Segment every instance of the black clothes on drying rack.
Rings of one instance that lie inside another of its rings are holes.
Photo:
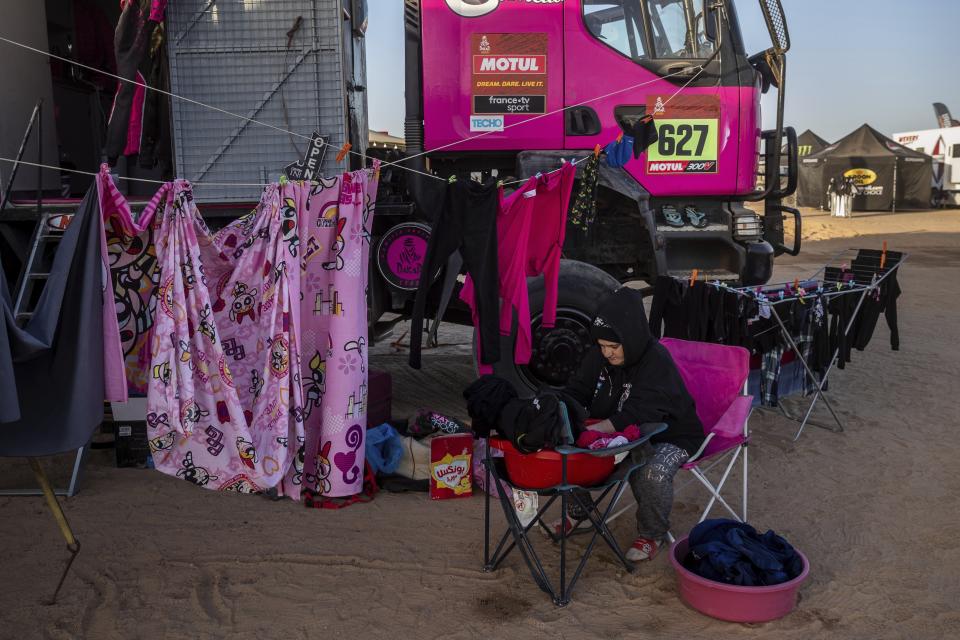
[[[871,339],[881,313],[884,314],[890,333],[891,350],[899,350],[899,333],[897,303],[901,291],[897,278],[898,272],[895,270],[883,280],[875,291],[869,293],[863,304],[854,341],[854,348],[863,351]],[[854,273],[872,272],[877,278],[888,271],[886,263],[881,269],[881,252],[871,252],[862,249],[851,265]],[[898,263],[901,256],[900,252],[887,252],[891,266]]]
[[[5,277],[0,273],[0,456],[43,456],[76,449],[86,444],[103,417],[104,386],[101,261],[98,195],[95,186],[90,188],[59,243],[48,278],[33,313],[25,328],[16,325]]]
[[[418,370],[421,366],[421,351],[424,315],[429,291],[434,283],[434,278],[455,250],[460,252],[466,269],[474,283],[480,335],[480,361],[484,364],[494,364],[500,360],[498,257],[496,220],[499,202],[499,193],[495,181],[480,183],[470,180],[458,180],[451,183],[432,181],[424,186],[420,204],[423,211],[435,212],[430,239],[422,268],[412,316],[409,365]]]
[[[649,325],[652,335],[657,338],[664,337],[672,337],[680,339],[689,339],[686,318],[686,310],[683,299],[684,293],[684,285],[678,280],[668,276],[659,276],[654,283],[654,291],[649,321]]]
[[[751,343],[748,319],[756,315],[756,302],[732,290],[720,288],[701,281],[690,284],[672,277],[660,276],[654,283],[654,292],[651,308],[649,326],[654,337],[667,337],[749,347]]]

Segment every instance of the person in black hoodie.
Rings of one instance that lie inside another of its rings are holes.
[[[703,428],[695,409],[695,405],[670,354],[651,334],[644,310],[642,296],[639,291],[623,287],[608,295],[601,303],[591,329],[591,338],[597,343],[586,355],[577,374],[570,381],[564,391],[586,409],[590,417],[602,420],[589,428],[610,433],[622,431],[628,426],[649,423],[666,423],[668,428],[631,452],[633,462],[642,465],[631,474],[630,483],[638,504],[637,517],[638,536],[626,554],[631,561],[651,559],[662,545],[669,529],[669,519],[673,498],[672,478],[688,458],[700,448],[704,440]],[[581,510],[571,509],[573,520],[582,520],[587,516]],[[585,491],[580,500],[590,499]]]

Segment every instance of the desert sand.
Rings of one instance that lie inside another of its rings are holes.
[[[751,420],[750,521],[760,529],[774,528],[807,554],[813,566],[796,611],[779,621],[754,625],[729,624],[705,617],[681,603],[666,553],[629,575],[617,567],[609,550],[600,549],[588,565],[568,608],[557,608],[535,587],[518,555],[496,573],[482,573],[483,497],[434,503],[423,494],[379,494],[373,502],[336,511],[309,510],[290,501],[208,492],[155,471],[113,468],[112,451],[92,452],[80,494],[62,503],[83,547],[55,607],[46,605],[68,552],[41,498],[0,497],[0,638],[33,639],[231,638],[235,640],[341,638],[846,638],[955,638],[960,624],[960,491],[957,386],[960,355],[960,210],[889,214],[860,214],[849,221],[807,211],[802,255],[778,260],[777,279],[800,278],[845,247],[879,248],[882,242],[911,254],[900,275],[901,351],[891,352],[883,321],[865,353],[854,352],[852,364],[832,377],[830,396],[847,426],[842,434],[809,427],[794,443],[795,424],[778,415],[756,411]],[[425,352],[422,372],[405,368],[405,352],[381,343],[371,363],[394,373],[394,414],[402,418],[421,405],[464,416],[460,390],[473,379],[468,331],[456,327],[445,330],[440,348]],[[677,494],[673,531],[687,531],[695,522],[706,492],[691,484]],[[0,488],[33,485],[25,461],[0,460]],[[613,529],[623,543],[632,539],[631,517],[617,520]],[[69,460],[62,458],[46,462],[54,476],[63,477]],[[550,563],[555,558],[545,539],[539,546]]]

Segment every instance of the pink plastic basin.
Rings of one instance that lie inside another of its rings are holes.
[[[791,612],[796,604],[798,591],[809,574],[809,563],[805,555],[797,551],[803,562],[803,569],[800,575],[789,581],[778,585],[753,587],[733,585],[708,580],[684,568],[681,562],[688,552],[688,541],[685,535],[676,541],[671,549],[670,559],[676,572],[681,599],[695,609],[711,617],[731,622],[766,622],[780,618]]]

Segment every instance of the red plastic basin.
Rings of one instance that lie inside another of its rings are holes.
[[[530,454],[522,454],[507,440],[499,438],[491,438],[490,447],[503,451],[508,478],[513,484],[526,489],[542,489],[560,484],[562,480],[562,468],[561,455],[554,451],[542,451]],[[614,468],[614,456],[598,456],[584,453],[567,455],[567,484],[591,486],[606,480]]]
[[[708,580],[684,568],[681,562],[688,552],[688,538],[684,536],[676,541],[671,549],[670,559],[677,575],[681,599],[696,610],[718,619],[735,622],[766,622],[783,617],[794,609],[799,589],[809,574],[809,563],[805,555],[797,550],[803,562],[803,570],[799,576],[783,584],[768,586],[739,586]]]

